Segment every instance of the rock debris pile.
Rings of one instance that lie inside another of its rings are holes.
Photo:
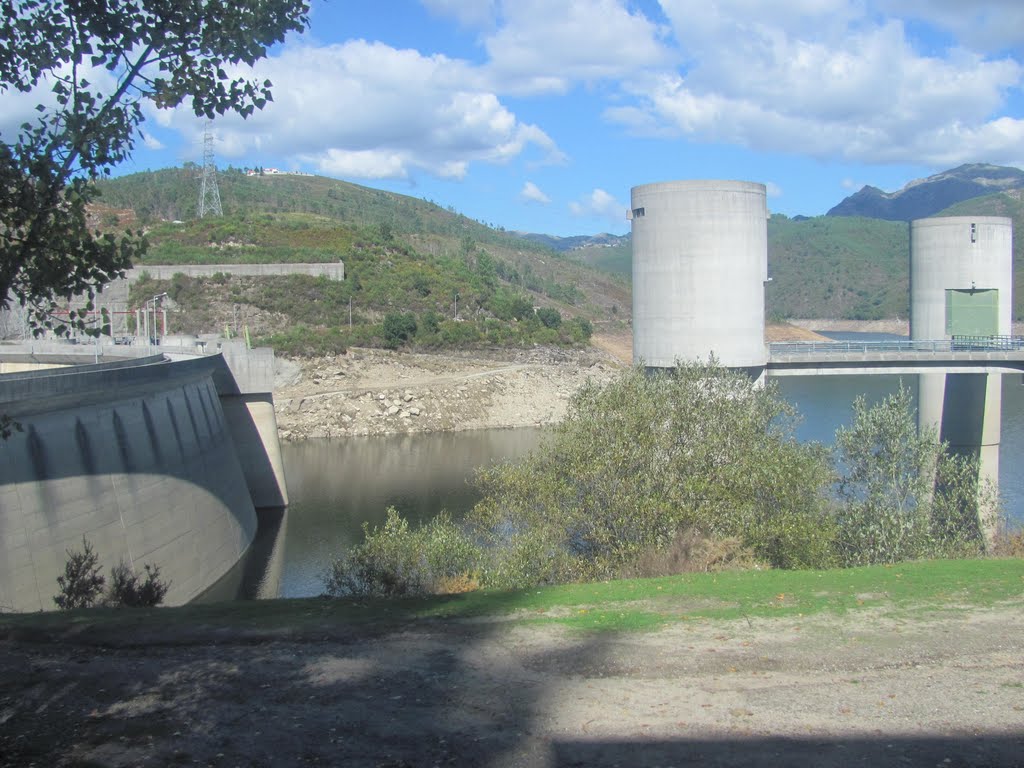
[[[278,426],[283,440],[490,428],[505,428],[548,425],[562,420],[573,393],[589,379],[602,384],[613,377],[621,364],[600,350],[541,349],[463,354],[430,354],[351,349],[346,355],[298,361],[282,360],[275,395]]]

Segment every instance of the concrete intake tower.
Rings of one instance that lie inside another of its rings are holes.
[[[767,224],[766,191],[764,184],[739,181],[674,181],[636,186],[631,191],[633,255],[633,361],[651,367],[673,367],[677,361],[707,360],[712,353],[723,366],[748,369],[755,378],[763,372],[767,359],[764,337],[764,284],[767,279]]]

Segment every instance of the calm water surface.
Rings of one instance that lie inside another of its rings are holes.
[[[540,428],[305,441],[282,446],[291,504],[287,511],[264,526],[251,558],[269,562],[269,566],[247,565],[250,571],[266,570],[262,586],[245,587],[246,596],[300,597],[321,594],[324,574],[332,560],[362,537],[362,524],[381,525],[389,505],[416,521],[428,520],[444,508],[458,518],[478,499],[470,483],[476,468],[493,462],[521,458],[540,443],[544,433]],[[797,431],[799,438],[831,443],[836,427],[849,423],[853,399],[862,393],[874,402],[898,390],[901,381],[916,395],[916,376],[864,376],[788,377],[777,379],[782,395],[795,404],[804,418]],[[1024,523],[1024,473],[1019,472],[1019,459],[1024,453],[1024,388],[1021,375],[1004,375],[1000,485],[1009,514],[1018,523]]]
[[[343,440],[309,440],[281,446],[291,502],[287,512],[279,595],[283,597],[310,596],[322,592],[323,575],[332,559],[362,538],[363,521],[373,526],[384,523],[388,506],[393,506],[413,521],[429,520],[445,509],[458,518],[474,505],[478,497],[470,482],[477,468],[498,461],[520,459],[539,443],[543,433],[541,429],[516,429],[351,438]]]

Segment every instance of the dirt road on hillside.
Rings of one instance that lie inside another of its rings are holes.
[[[1024,764],[1024,615],[1020,601],[993,608],[897,615],[867,611],[804,618],[683,621],[646,633],[580,633],[555,624],[481,620],[420,622],[390,631],[324,625],[295,638],[287,633],[170,627],[158,636],[128,632],[100,639],[73,631],[61,638],[0,639],[0,766],[287,766],[310,765],[379,768],[446,766],[804,766],[1007,766]]]

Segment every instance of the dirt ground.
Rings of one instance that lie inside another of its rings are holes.
[[[801,765],[1024,766],[1024,611],[1018,602],[991,608],[893,615],[878,610],[800,618],[683,621],[649,633],[584,633],[554,624],[499,620],[425,621],[390,630],[323,625],[298,638],[287,633],[170,628],[159,636],[129,631],[97,641],[81,636],[0,640],[0,766],[280,766],[319,765],[382,768],[448,766],[676,766]]]

